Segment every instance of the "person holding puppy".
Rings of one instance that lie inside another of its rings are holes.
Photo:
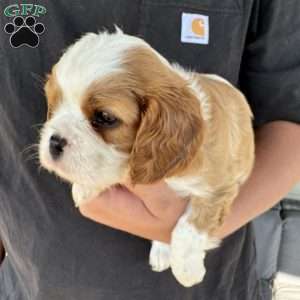
[[[256,275],[252,227],[248,222],[278,202],[300,178],[299,163],[300,129],[299,77],[300,69],[298,19],[300,5],[294,0],[283,6],[279,0],[273,1],[193,1],[132,1],[130,6],[124,1],[108,1],[84,3],[78,0],[70,8],[65,0],[54,3],[43,1],[48,13],[39,17],[39,21],[45,23],[46,31],[39,36],[39,45],[35,48],[24,46],[13,49],[8,41],[7,33],[1,32],[1,64],[3,68],[0,79],[2,90],[0,105],[0,164],[0,236],[7,254],[0,268],[0,291],[4,298],[25,300],[86,299],[223,299],[262,300],[260,283]],[[220,247],[209,252],[206,261],[207,273],[203,283],[187,289],[179,285],[169,271],[158,273],[152,272],[147,262],[150,244],[148,239],[170,242],[172,229],[188,204],[170,190],[163,181],[150,185],[125,186],[115,188],[97,197],[79,209],[84,219],[74,207],[67,185],[61,184],[44,172],[39,174],[35,162],[26,160],[23,150],[28,145],[36,142],[37,134],[32,125],[43,122],[45,114],[45,102],[35,85],[34,73],[44,75],[58,58],[63,50],[85,32],[95,32],[104,27],[112,30],[115,23],[126,33],[142,37],[166,58],[196,71],[221,75],[241,89],[246,96],[253,111],[256,142],[256,160],[251,176],[242,188],[224,225],[215,235],[225,239]]]

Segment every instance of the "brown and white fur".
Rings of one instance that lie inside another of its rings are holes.
[[[177,280],[186,287],[191,286],[202,281],[205,274],[204,260],[206,251],[217,246],[219,241],[214,238],[212,233],[220,226],[240,188],[250,174],[254,159],[254,144],[250,109],[243,95],[227,81],[216,75],[206,75],[187,71],[175,64],[171,64],[141,39],[125,34],[118,28],[115,33],[86,34],[67,50],[53,68],[45,86],[48,105],[48,119],[41,132],[39,155],[42,165],[73,184],[72,192],[75,203],[79,205],[92,196],[117,183],[122,183],[128,176],[133,184],[150,184],[162,179],[182,197],[189,199],[189,206],[174,228],[170,246],[154,240],[150,255],[150,263],[154,271],[162,271],[170,266]],[[60,159],[53,159],[49,151],[49,141],[52,135],[58,135],[66,141]],[[107,112],[118,119],[117,125],[111,128],[91,126],[100,112]]]

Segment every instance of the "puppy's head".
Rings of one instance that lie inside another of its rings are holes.
[[[48,118],[41,133],[40,150],[40,160],[42,165],[70,182],[94,186],[100,184],[113,184],[120,181],[125,172],[129,172],[132,182],[146,184],[180,173],[190,164],[200,147],[203,134],[203,124],[199,101],[186,80],[176,73],[168,62],[141,39],[126,35],[119,30],[115,33],[87,34],[69,48],[53,68],[45,86],[48,105]]]

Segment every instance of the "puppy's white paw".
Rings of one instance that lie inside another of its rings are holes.
[[[172,271],[177,280],[185,287],[190,287],[202,281],[206,272],[204,264],[205,252],[204,248],[205,242],[204,238],[199,234],[193,226],[187,223],[181,223],[177,224],[172,234],[171,249],[171,265]]]
[[[218,245],[214,241],[209,239],[206,233],[201,233],[191,224],[187,221],[187,217],[185,214],[178,222],[172,234],[171,247],[171,259],[170,259],[172,271],[177,280],[185,287],[190,287],[202,281],[206,272],[204,261],[206,253],[206,250],[214,248]]]
[[[91,197],[96,196],[97,192],[93,190],[82,185],[79,185],[75,183],[72,186],[72,196],[75,203],[76,208],[77,207],[88,201]]]
[[[165,270],[169,268],[170,266],[170,247],[168,244],[157,241],[153,241],[150,253],[149,262],[153,271],[160,272]]]

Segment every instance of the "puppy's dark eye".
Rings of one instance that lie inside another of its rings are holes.
[[[111,128],[117,126],[119,123],[119,119],[114,116],[110,113],[105,111],[96,111],[93,116],[92,121],[91,119],[91,124],[95,129],[104,128]]]

